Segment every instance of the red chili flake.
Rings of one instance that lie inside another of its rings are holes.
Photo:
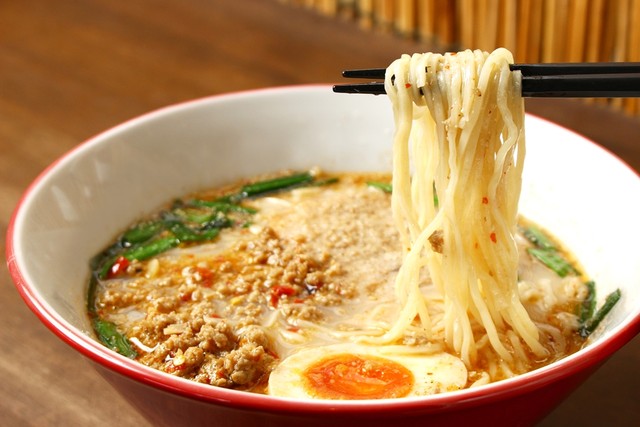
[[[405,86],[405,88],[410,88],[412,85],[410,83],[406,83]]]
[[[212,271],[209,269],[200,267],[196,267],[196,271],[200,276],[201,280],[200,280],[199,284],[205,287],[211,287],[212,283],[213,275]]]
[[[276,285],[271,288],[271,295],[270,302],[273,307],[277,306],[282,296],[290,296],[295,295],[296,291],[293,287],[286,285]]]
[[[497,243],[497,239],[496,234],[497,233],[493,232],[490,234],[490,238],[493,243]]]
[[[489,203],[489,200],[486,196],[482,198],[482,203],[486,205],[487,204]]]
[[[287,330],[291,332],[297,332],[301,329],[298,327],[290,326],[292,327],[288,327]]]
[[[293,300],[293,302],[299,304],[304,303],[304,299],[300,298],[297,298]]]
[[[171,362],[168,363],[165,369],[165,372],[170,373],[172,373],[180,371],[186,368],[186,364],[183,363],[183,364],[177,366],[175,365]]]
[[[126,271],[126,270],[129,265],[129,261],[126,257],[120,256],[113,264],[109,270],[108,274],[108,278],[112,278]]]

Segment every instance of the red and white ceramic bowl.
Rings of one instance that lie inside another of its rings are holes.
[[[10,272],[25,302],[49,329],[87,358],[109,382],[156,425],[279,426],[352,426],[355,421],[368,427],[398,425],[495,425],[530,425],[545,416],[602,363],[640,331],[640,226],[640,177],[620,160],[582,136],[530,115],[526,119],[527,154],[520,211],[549,230],[571,248],[597,284],[601,305],[603,296],[620,287],[623,297],[588,347],[556,363],[518,377],[477,388],[433,396],[379,401],[298,401],[212,387],[161,373],[114,353],[95,340],[85,310],[89,259],[130,223],[176,197],[242,177],[287,168],[303,169],[318,165],[327,170],[386,171],[391,169],[392,111],[386,97],[337,95],[327,86],[304,86],[261,90],[212,97],[165,108],[127,122],[90,139],[55,162],[38,177],[22,197],[8,228],[7,259]]]

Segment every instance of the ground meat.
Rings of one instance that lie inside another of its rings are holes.
[[[250,343],[246,343],[237,349],[232,351],[225,357],[224,368],[230,380],[235,384],[243,386],[255,381],[261,377],[265,372],[265,368],[273,358],[267,355],[263,347]]]
[[[267,353],[263,347],[251,343],[247,343],[219,358],[212,358],[202,366],[202,374],[195,379],[209,384],[222,387],[246,389],[260,384],[262,380],[272,369],[276,359]]]
[[[316,305],[300,304],[283,304],[280,309],[282,313],[287,319],[287,323],[296,325],[296,320],[299,319],[310,321],[317,321],[323,318],[322,312],[318,308]]]
[[[326,322],[326,311],[390,283],[388,277],[397,267],[399,257],[384,258],[385,268],[376,257],[387,252],[383,248],[396,246],[398,240],[389,214],[389,196],[369,189],[364,184],[345,177],[345,191],[315,188],[303,189],[279,195],[277,199],[258,199],[253,202],[259,212],[249,228],[223,229],[215,244],[193,252],[175,252],[147,261],[131,263],[135,267],[127,270],[128,278],[102,282],[97,300],[101,315],[119,326],[138,348],[140,362],[168,373],[212,385],[249,390],[262,387],[279,358],[276,341],[278,324],[294,335],[300,322]],[[371,271],[380,271],[381,275],[371,277]]]
[[[168,361],[168,372],[180,372],[180,376],[186,376],[190,374],[195,370],[200,368],[204,360],[204,353],[199,347],[190,347],[184,352],[180,351],[176,352],[175,356]]]
[[[217,349],[212,346],[202,349],[202,342],[199,349],[202,354],[197,372],[193,379],[200,382],[205,382],[216,386],[247,389],[253,387],[261,383],[262,379],[272,370],[277,359],[268,349],[270,344],[267,336],[261,328],[256,326],[249,327],[238,337],[231,337],[213,331],[220,325],[226,325],[225,321],[219,321],[215,328],[207,328],[207,333],[211,333],[209,344],[216,343]],[[227,352],[224,348],[231,349]]]
[[[235,342],[235,336],[232,328],[225,320],[215,321],[215,324],[207,323],[201,328],[197,336],[200,348],[209,353],[218,353],[231,350]]]
[[[441,253],[443,252],[444,241],[443,236],[443,231],[441,230],[436,230],[430,235],[428,239],[431,246],[434,252]]]

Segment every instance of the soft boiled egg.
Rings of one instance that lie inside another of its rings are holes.
[[[395,398],[411,396],[422,396],[462,389],[467,383],[467,370],[464,364],[459,358],[443,352],[423,352],[407,351],[407,347],[390,346],[386,347],[379,347],[356,344],[337,344],[303,349],[284,359],[270,375],[268,387],[268,394],[276,396],[309,399],[339,399],[343,400]]]

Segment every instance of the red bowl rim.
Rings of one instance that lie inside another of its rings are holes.
[[[418,410],[426,412],[457,409],[484,404],[519,395],[545,386],[561,379],[566,378],[603,362],[640,332],[640,314],[619,327],[604,340],[599,341],[578,352],[552,364],[514,378],[471,389],[424,397],[368,401],[320,401],[294,400],[215,387],[173,376],[145,366],[110,350],[69,323],[54,311],[26,279],[17,262],[14,245],[16,221],[26,201],[41,181],[60,163],[87,145],[111,133],[152,117],[202,103],[240,97],[279,92],[309,90],[330,90],[330,86],[323,84],[310,84],[249,90],[210,96],[175,104],[146,113],[115,126],[88,139],[61,156],[39,174],[22,195],[11,217],[7,231],[6,248],[6,259],[9,272],[20,295],[31,310],[45,326],[66,343],[90,360],[119,374],[152,387],[188,398],[235,408],[275,412],[318,414],[330,411],[335,414],[356,413],[376,413]],[[592,144],[596,143],[570,130],[563,128]],[[617,159],[635,174],[640,175],[622,161]],[[545,119],[528,114],[540,120],[551,123]]]

